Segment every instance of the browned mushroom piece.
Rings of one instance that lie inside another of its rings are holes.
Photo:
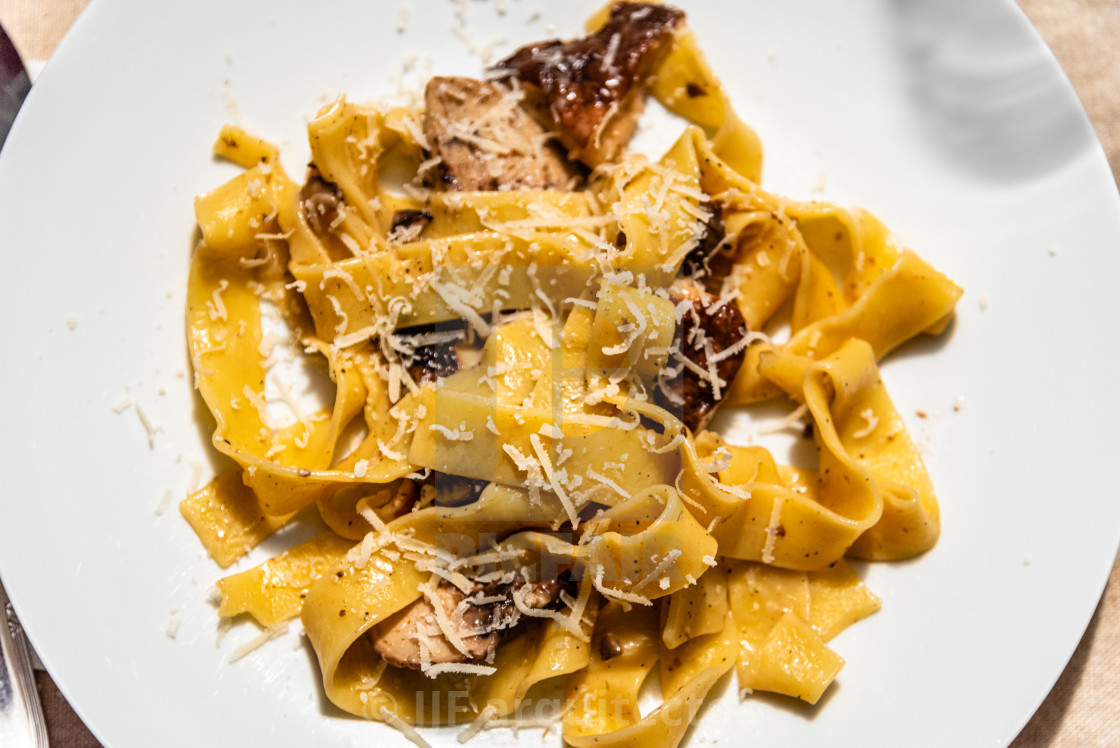
[[[686,426],[695,432],[707,425],[742,364],[745,354],[742,350],[722,358],[718,354],[741,342],[747,334],[744,318],[734,302],[720,304],[717,298],[700,289],[694,282],[677,280],[669,289],[670,299],[679,306],[687,301],[677,330],[678,356],[686,358],[691,365],[683,364],[683,371],[656,391],[655,396],[660,405],[671,411],[679,413]],[[716,375],[720,381],[718,392],[711,381],[709,357],[714,364]],[[675,393],[676,398],[670,398],[665,389]],[[678,358],[676,363],[680,365],[685,363]],[[676,401],[683,399],[683,405]]]
[[[406,366],[414,382],[421,384],[449,376],[459,371],[458,357],[453,343],[447,342],[427,345],[417,347],[412,353],[403,357]]]
[[[493,599],[501,596],[504,600],[490,604],[491,611],[488,625],[496,630],[512,629],[520,620],[519,606],[512,600],[515,594],[523,607],[531,609],[540,609],[551,608],[560,602],[559,594],[564,589],[565,583],[558,580],[548,580],[537,582],[528,582],[522,578],[509,583],[476,584],[472,597],[476,599]]]
[[[419,489],[417,485],[414,481],[407,479],[400,479],[397,489],[389,503],[389,510],[391,518],[396,518],[408,513],[413,509],[419,497]]]
[[[432,153],[441,158],[446,183],[454,190],[545,189],[564,189],[572,178],[572,166],[552,142],[552,136],[522,105],[523,93],[492,83],[461,77],[432,77],[425,90],[425,135]]]
[[[323,178],[316,169],[312,166],[308,177],[299,194],[300,208],[310,228],[319,236],[325,235],[339,214],[339,208],[343,198],[338,185]]]
[[[482,608],[460,615],[456,615],[459,604],[467,597],[459,590],[448,584],[440,584],[435,589],[434,602],[423,597],[401,610],[370,631],[370,636],[375,651],[393,666],[419,670],[423,662],[421,642],[428,648],[430,662],[434,664],[474,662],[483,659],[497,646],[498,636],[496,632],[484,632],[479,617],[488,617],[489,612]],[[455,647],[444,634],[439,624],[433,602],[441,605],[441,614],[451,621],[450,629],[460,639],[465,652]]]
[[[454,342],[439,342],[415,347],[401,352],[402,360],[414,382],[420,385],[452,375],[460,370],[460,363]],[[489,482],[435,471],[431,471],[428,477],[417,485],[432,485],[435,490],[434,503],[443,506],[458,506],[476,501]],[[422,326],[403,331],[402,338],[406,339],[412,335],[421,335],[435,331],[434,326]]]
[[[624,2],[613,5],[608,22],[595,33],[581,39],[564,42],[553,40],[525,46],[495,66],[496,71],[505,71],[522,84],[539,116],[559,131],[561,141],[569,150],[569,156],[592,166],[615,160],[632,135],[642,108],[646,84],[657,63],[670,47],[677,28],[683,25],[684,13],[676,8],[657,4]]]
[[[517,595],[522,606],[531,609],[541,609],[556,606],[560,601],[559,593],[565,587],[560,581],[530,582],[520,579],[510,583],[498,584],[476,584],[470,595],[443,581],[435,587],[434,600],[421,598],[387,619],[368,633],[375,651],[391,664],[399,668],[420,669],[423,664],[421,641],[428,651],[428,660],[433,665],[453,663],[472,663],[489,658],[497,646],[502,634],[515,628],[524,619],[513,596]],[[444,617],[453,636],[459,639],[462,649],[450,641],[439,622],[439,617]],[[433,602],[442,609],[438,617]]]
[[[410,376],[415,384],[422,385],[455,374],[460,370],[461,364],[456,347],[464,337],[463,327],[460,322],[458,326],[445,324],[441,325],[422,325],[398,330],[394,338],[394,346]]]
[[[421,238],[423,231],[433,219],[433,214],[427,210],[409,209],[405,210],[399,210],[394,213],[391,220],[391,227],[387,238],[392,243],[406,243],[416,241]]]
[[[448,474],[437,471],[432,471],[429,480],[435,489],[434,501],[436,505],[448,507],[459,506],[471,503],[479,499],[484,489],[489,485],[489,481]]]
[[[721,243],[725,236],[725,232],[720,205],[712,200],[702,204],[701,208],[709,214],[710,218],[703,223],[702,233],[699,242],[695,248],[688,253],[682,263],[680,270],[680,275],[697,280],[711,276],[713,269],[709,263],[714,254],[721,249]]]

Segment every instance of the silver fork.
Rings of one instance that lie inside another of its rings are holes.
[[[46,748],[48,744],[45,722],[35,684],[27,643],[22,630],[4,590],[0,584],[0,745],[12,748]]]

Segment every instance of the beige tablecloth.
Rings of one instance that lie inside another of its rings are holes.
[[[1111,581],[1076,652],[1050,695],[1010,748],[1112,748],[1120,745],[1120,704],[1116,700],[1120,687],[1120,563],[1114,566]],[[1080,96],[1108,156],[1114,175],[1120,183],[1120,0],[1018,0],[1055,53]],[[0,20],[26,60],[41,61],[47,59],[88,0],[0,0]],[[38,679],[52,744],[69,748],[91,748],[99,745],[73,712],[48,675],[40,672]]]

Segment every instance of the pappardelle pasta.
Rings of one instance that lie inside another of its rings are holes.
[[[391,724],[421,741],[413,727],[466,723],[468,732],[509,722],[559,677],[568,679],[555,716],[571,746],[676,746],[713,685],[734,668],[741,692],[770,691],[816,703],[844,664],[827,641],[880,606],[844,559],[903,560],[931,548],[940,532],[937,500],[917,447],[885,390],[876,361],[905,340],[944,329],[962,291],[864,211],[786,199],[761,188],[761,148],[756,134],[738,119],[679,10],[655,3],[615,3],[591,18],[586,38],[525,46],[478,78],[432,78],[420,107],[377,107],[338,99],[309,122],[311,162],[302,185],[285,175],[276,147],[233,126],[223,128],[214,150],[245,171],[194,202],[201,238],[190,267],[187,328],[196,385],[215,419],[213,445],[237,464],[180,505],[213,559],[226,568],[313,504],[329,530],[253,568],[218,580],[223,618],[246,614],[268,628],[299,617],[317,656],[327,697],[343,711]],[[707,428],[714,412],[786,399],[792,423],[805,419],[820,458],[814,466],[784,466],[762,447],[732,445]],[[281,317],[307,357],[324,362],[334,389],[333,405],[310,413],[280,387],[295,422],[277,425],[264,392],[274,334],[261,331],[267,314]],[[647,93],[690,124],[658,161],[626,150]],[[638,692],[657,667],[663,703],[642,714]],[[774,336],[778,319],[788,319],[788,338]]]

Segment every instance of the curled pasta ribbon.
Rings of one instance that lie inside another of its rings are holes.
[[[786,347],[798,354],[820,360],[852,337],[869,341],[879,358],[921,332],[936,334],[943,331],[963,291],[957,284],[912,252],[900,248],[892,234],[870,213],[823,204],[790,202],[763,191],[750,177],[723,159],[711,140],[698,128],[690,128],[670,151],[678,162],[696,165],[699,189],[726,202],[723,213],[726,230],[725,243],[734,248],[734,269],[727,281],[738,289],[736,299],[750,329],[760,329],[792,295],[794,301],[792,325],[795,334]],[[750,346],[746,359],[725,400],[726,404],[749,404],[774,397],[783,390],[758,372],[758,364],[765,345]]]
[[[333,703],[351,714],[389,722],[393,717],[415,725],[457,724],[472,721],[484,713],[496,718],[515,712],[533,684],[581,670],[588,664],[590,633],[596,620],[597,601],[590,601],[590,584],[580,596],[587,603],[577,635],[550,619],[522,624],[520,633],[497,649],[490,676],[445,674],[431,679],[418,671],[385,666],[365,635],[375,624],[419,598],[424,575],[399,574],[405,585],[384,569],[359,573],[360,583],[347,583],[348,572],[323,577],[309,592],[302,622],[321,663],[325,690]],[[374,556],[367,565],[376,567],[384,560]],[[339,610],[348,610],[347,616],[339,616]],[[353,615],[350,621],[337,620]]]
[[[324,685],[332,702],[351,713],[375,719],[387,719],[384,712],[412,724],[433,725],[471,721],[485,710],[494,718],[514,712],[532,686],[542,680],[574,672],[587,665],[588,642],[598,609],[589,578],[583,582],[576,602],[575,621],[566,626],[549,618],[522,624],[516,637],[500,646],[488,676],[451,674],[430,678],[416,671],[386,667],[364,634],[381,621],[416,600],[428,576],[390,550],[381,550],[358,562],[362,566],[344,563],[338,572],[322,576],[307,595],[302,615],[305,628],[323,667]],[[532,539],[501,546],[493,552],[500,554],[519,548],[528,551],[536,545]]]
[[[289,427],[277,429],[271,422],[264,401],[265,371],[260,306],[267,301],[284,316],[292,330],[307,330],[312,326],[300,310],[301,303],[283,283],[289,248],[296,246],[293,235],[276,233],[279,226],[292,220],[295,187],[279,167],[274,148],[233,128],[225,128],[214,149],[251,168],[244,174],[195,202],[204,241],[193,255],[188,286],[188,340],[198,388],[215,419],[214,445],[242,467],[184,502],[182,509],[218,561],[226,566],[288,520],[297,510],[319,499],[335,483],[356,480],[344,460],[332,469],[340,436],[359,412],[374,417],[378,408],[364,408],[385,389],[379,377],[369,375],[368,355],[359,350],[337,350],[312,339],[304,343],[325,356],[336,393],[334,406],[327,411],[314,413]],[[374,460],[367,473],[370,479],[391,480],[413,469],[403,461]],[[369,442],[389,438],[387,418],[374,418]],[[368,442],[359,451],[371,452]],[[237,485],[243,481],[249,493]]]
[[[659,642],[657,616],[653,610],[626,611],[617,603],[610,603],[602,609],[589,664],[569,680],[568,694],[569,708],[564,717],[564,741],[573,746],[641,746],[645,748],[671,748],[679,743],[707,694],[717,681],[733,667],[737,653],[736,629],[729,616],[725,616],[720,629],[715,633],[695,638],[675,650],[665,649]],[[662,703],[647,715],[641,715],[638,706],[639,689],[660,659]]]
[[[375,719],[380,718],[382,707],[396,714],[416,703],[412,698],[400,699],[407,693],[408,683],[402,683],[412,672],[385,668],[364,634],[375,625],[420,597],[420,588],[429,575],[418,571],[412,563],[399,558],[394,560],[381,551],[369,557],[361,566],[347,565],[335,572],[321,577],[307,592],[301,614],[302,623],[319,659],[324,687],[332,703],[350,713]]]
[[[754,130],[740,120],[734,111],[724,88],[706,61],[693,33],[685,32],[679,36],[659,67],[650,92],[669,110],[702,127],[716,154],[745,178],[756,183],[760,181],[762,168],[762,144]]]
[[[692,639],[720,632],[724,627],[729,610],[726,579],[721,570],[713,570],[698,579],[696,584],[686,587],[670,597],[660,606],[661,616],[661,636],[664,649],[672,650]]]
[[[681,462],[680,486],[698,520],[708,526],[724,557],[763,562],[787,569],[821,570],[846,555],[883,560],[910,557],[931,548],[939,533],[939,513],[932,485],[919,453],[882,384],[870,344],[854,339],[822,362],[775,352],[764,358],[763,371],[776,380],[801,382],[790,394],[808,404],[821,450],[818,471],[796,471],[777,465],[765,449],[722,445],[732,460],[716,477],[693,440],[682,438],[678,446]],[[637,412],[662,424],[668,437],[683,433],[683,424],[658,406],[630,404]]]
[[[936,542],[940,528],[938,505],[931,481],[920,454],[882,383],[871,344],[854,338],[823,361],[804,366],[804,360],[790,355],[774,354],[763,361],[763,371],[773,371],[775,379],[792,380],[801,370],[802,396],[814,418],[822,451],[818,482],[820,502],[830,502],[834,496],[847,494],[856,481],[871,488],[882,507],[875,522],[852,544],[848,555],[875,560],[890,560],[910,557],[931,548]]]
[[[258,499],[261,511],[270,516],[288,515],[317,500],[330,482],[353,480],[352,474],[330,468],[341,433],[366,405],[370,377],[362,377],[360,354],[335,351],[311,341],[313,349],[325,354],[336,392],[335,403],[328,413],[315,413],[293,428],[276,429],[271,426],[264,399],[265,372],[261,333],[260,296],[252,289],[259,284],[256,267],[244,268],[244,254],[231,254],[204,244],[195,251],[188,288],[188,321],[189,343],[199,390],[216,421],[213,443],[218,450],[236,460],[245,470],[243,478]],[[412,471],[404,460],[389,461],[377,467],[386,481]],[[378,431],[389,427],[381,420]]]
[[[375,550],[358,568],[348,555],[336,572],[318,574],[302,607],[303,622],[324,670],[324,683],[333,702],[353,713],[379,719],[382,706],[406,722],[422,724],[469,721],[489,705],[494,716],[513,712],[533,684],[548,677],[577,671],[586,666],[596,598],[601,594],[625,607],[642,607],[654,612],[650,601],[675,594],[709,570],[717,545],[684,508],[673,488],[662,485],[602,513],[589,542],[569,542],[554,535],[528,531],[517,532],[484,552],[506,561],[510,568],[534,567],[545,579],[569,569],[580,582],[580,594],[564,623],[552,619],[529,623],[525,631],[499,647],[493,674],[482,676],[442,676],[432,679],[413,671],[385,668],[374,682],[369,671],[381,662],[364,635],[370,628],[415,600],[427,576],[393,550]],[[403,548],[422,549],[431,543],[434,553],[465,559],[478,552],[476,543],[502,527],[498,515],[528,508],[524,493],[492,486],[479,500],[479,507],[428,508],[388,523],[383,537]],[[245,600],[224,602],[228,611],[251,610],[264,580],[277,578],[275,567],[232,577],[221,588]],[[455,708],[451,694],[457,689],[470,693],[473,708]],[[300,550],[300,554],[316,553],[317,546]]]

